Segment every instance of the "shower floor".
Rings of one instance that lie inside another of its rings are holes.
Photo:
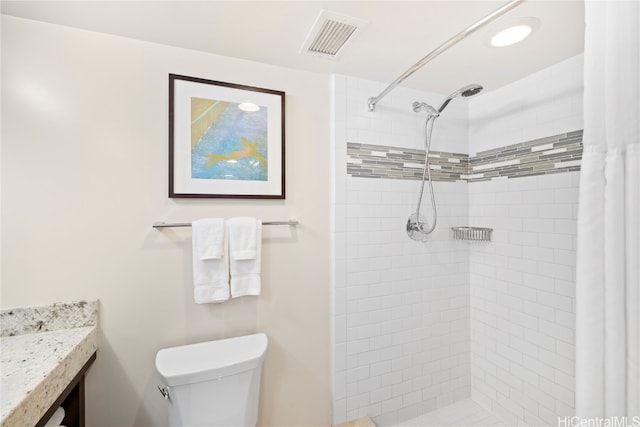
[[[495,426],[505,427],[509,425],[470,399],[466,399],[409,420],[404,421],[391,427],[439,427],[452,426],[467,427],[480,426],[484,427]]]

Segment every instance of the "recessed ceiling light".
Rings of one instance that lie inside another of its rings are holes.
[[[539,28],[541,22],[536,18],[521,18],[510,22],[506,25],[504,25],[494,32],[489,41],[489,44],[494,47],[506,47],[517,43],[530,36],[533,32]]]

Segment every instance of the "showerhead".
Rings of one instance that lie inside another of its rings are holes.
[[[471,84],[460,89],[454,92],[446,98],[438,109],[437,113],[441,113],[444,110],[451,100],[458,96],[466,97],[470,97],[475,95],[479,93],[479,92],[483,90],[482,86],[478,84]]]
[[[483,86],[482,86],[478,84],[472,84],[460,89],[461,93],[460,92],[461,96],[466,97],[474,96],[483,90]]]

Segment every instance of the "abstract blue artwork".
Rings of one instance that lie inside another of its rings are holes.
[[[209,179],[264,181],[268,180],[267,107],[261,107],[255,111],[246,111],[240,108],[240,104],[236,103],[198,98],[191,98],[191,130],[192,134],[191,173],[192,178]]]

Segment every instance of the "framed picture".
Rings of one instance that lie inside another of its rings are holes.
[[[284,92],[179,75],[169,74],[169,198],[246,198],[285,199],[285,96]]]

